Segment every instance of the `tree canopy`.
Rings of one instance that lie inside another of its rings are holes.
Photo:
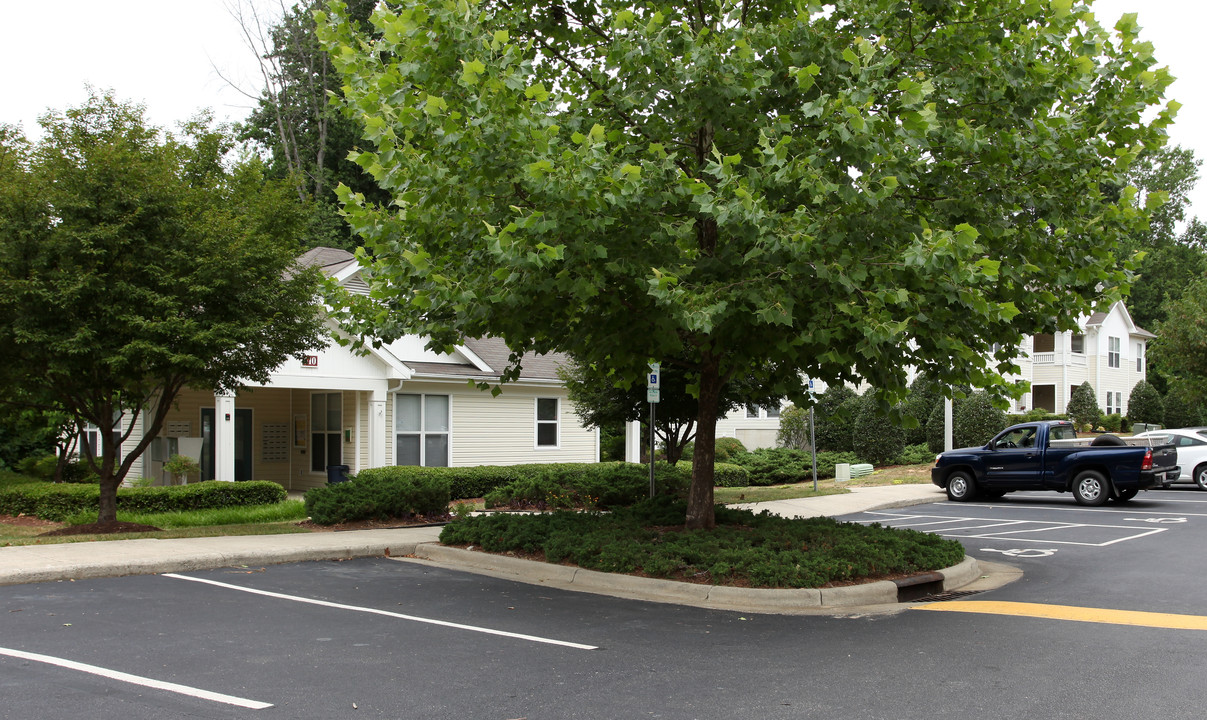
[[[357,122],[331,103],[331,94],[338,90],[338,77],[315,35],[314,10],[323,4],[318,0],[302,0],[286,10],[282,3],[282,16],[266,28],[252,4],[233,8],[246,37],[259,56],[264,85],[247,120],[238,126],[238,137],[265,150],[269,160],[267,172],[274,178],[288,178],[294,185],[300,201],[311,201],[305,239],[309,246],[353,247],[357,242],[339,216],[335,188],[342,183],[378,201],[388,199],[362,169],[348,160],[348,154],[358,146],[362,130]],[[354,22],[364,22],[375,4],[375,0],[350,0],[348,13]]]
[[[719,402],[730,379],[753,371],[772,394],[804,399],[803,375],[831,383],[868,381],[886,408],[904,395],[911,365],[946,386],[969,384],[1002,396],[1010,390],[1003,378],[1025,333],[1064,330],[1130,281],[1130,267],[1116,264],[1114,250],[1147,217],[1131,188],[1107,195],[1143,148],[1161,147],[1175,102],[1151,114],[1171,80],[1129,14],[1107,32],[1083,4],[1067,0],[839,0],[831,4],[774,0],[632,3],[602,0],[552,4],[530,0],[422,0],[379,4],[362,33],[338,0],[319,19],[319,33],[343,79],[343,96],[374,149],[353,156],[392,197],[387,206],[342,190],[348,221],[364,240],[374,295],[347,313],[381,338],[417,331],[444,348],[467,336],[499,335],[515,350],[565,351],[589,363],[605,358],[636,380],[648,359],[690,356],[689,385],[700,401],[687,526],[712,526],[713,444]]]
[[[7,352],[0,376],[5,402],[21,402],[67,413],[79,429],[88,423],[102,429],[102,458],[86,457],[101,480],[100,522],[114,520],[116,488],[160,429],[167,412],[182,387],[232,390],[249,381],[261,381],[288,356],[315,346],[321,335],[316,271],[294,267],[301,210],[288,185],[267,180],[258,161],[228,165],[225,156],[233,141],[202,119],[189,124],[179,138],[147,125],[142,107],[95,94],[84,106],[42,117],[43,138],[32,144],[9,132],[0,141],[0,344]],[[125,455],[118,455],[112,433],[119,433]],[[134,432],[141,414],[142,435]]]

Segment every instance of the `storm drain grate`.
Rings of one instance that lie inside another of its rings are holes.
[[[984,590],[967,590],[965,591],[957,590],[955,591],[947,591],[925,596],[913,600],[910,602],[939,602],[955,600],[982,593]]]

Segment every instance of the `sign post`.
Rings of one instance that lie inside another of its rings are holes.
[[[810,378],[808,381],[808,390],[811,402],[809,412],[810,444],[812,459],[813,481],[813,488],[814,492],[818,492],[817,463],[817,455],[815,439],[814,406],[814,381]]]
[[[660,401],[660,362],[650,362],[647,377],[647,401],[650,405],[649,450],[649,478],[650,498],[655,497],[655,452],[656,448],[655,435],[656,404]]]

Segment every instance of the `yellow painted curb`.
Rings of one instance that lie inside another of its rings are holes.
[[[916,606],[912,609],[923,610],[1017,616],[1059,620],[1186,630],[1207,630],[1207,617],[1200,616],[1056,605],[993,601],[948,601]]]

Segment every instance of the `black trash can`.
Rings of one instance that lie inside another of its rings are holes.
[[[327,465],[328,484],[340,483],[350,481],[348,476],[350,469],[349,465]]]

